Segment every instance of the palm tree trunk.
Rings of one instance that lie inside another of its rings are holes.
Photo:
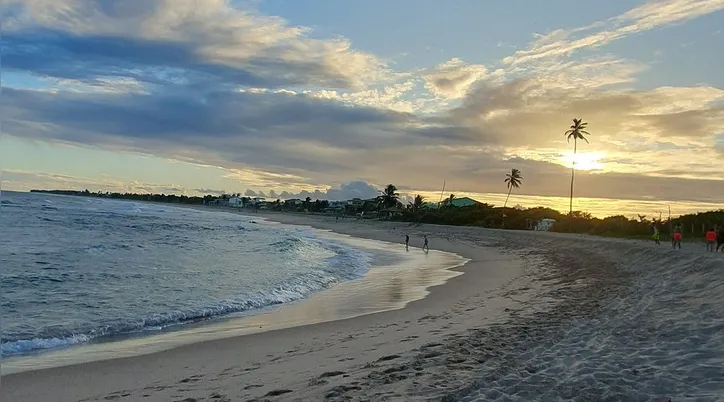
[[[512,190],[512,186],[509,187],[509,191],[508,193],[504,204],[504,208],[506,208],[508,200],[510,196]]]
[[[574,138],[574,156],[572,159],[572,168],[571,179],[570,194],[569,215],[572,215],[573,196],[574,192],[574,188],[575,166],[575,157],[577,150],[577,140],[578,139]]]

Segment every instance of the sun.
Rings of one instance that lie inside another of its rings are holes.
[[[580,152],[574,155],[572,152],[563,155],[558,158],[560,163],[569,168],[573,166],[573,162],[575,161],[575,166],[576,170],[602,170],[604,166],[600,160],[606,156],[602,153],[598,152]]]

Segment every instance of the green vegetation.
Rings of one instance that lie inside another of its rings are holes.
[[[672,232],[671,228],[681,224],[684,232],[684,239],[699,239],[710,228],[724,226],[724,210],[704,212],[693,214],[683,215],[670,221],[666,219],[651,218],[641,215],[636,219],[631,219],[621,215],[602,218],[593,217],[588,213],[577,211],[567,214],[548,208],[541,207],[522,209],[499,207],[487,204],[467,207],[413,210],[409,208],[402,214],[396,217],[395,220],[434,224],[468,226],[476,226],[492,228],[503,228],[515,230],[532,230],[541,219],[556,219],[551,231],[556,232],[586,234],[613,237],[651,239],[654,224],[659,228],[662,240],[669,238]]]
[[[404,208],[399,201],[396,186],[387,186],[383,195],[374,200],[363,201],[355,205],[347,204],[336,209],[330,207],[330,202],[326,200],[300,200],[299,204],[277,200],[254,205],[249,197],[240,197],[243,204],[239,207],[254,210],[260,209],[282,212],[305,212],[357,216],[364,211],[366,216],[375,217],[377,212],[385,208],[385,194],[395,201],[401,212],[390,215],[385,213],[379,217],[404,222],[494,228],[503,228],[511,230],[532,230],[541,219],[556,219],[551,231],[556,232],[586,234],[613,237],[651,239],[654,224],[660,228],[662,242],[669,238],[672,226],[681,225],[684,233],[684,240],[699,240],[710,227],[724,226],[724,210],[713,211],[684,215],[670,220],[640,215],[634,220],[621,215],[602,218],[593,217],[588,213],[577,211],[567,214],[546,207],[520,208],[498,207],[484,203],[471,206],[457,207],[451,204],[441,208],[424,208],[424,197],[417,195]],[[199,205],[206,204],[229,196],[216,197],[209,195],[202,197],[194,197],[158,194],[141,194],[54,190],[32,190],[36,192],[79,196]]]
[[[202,197],[198,196],[190,196],[170,194],[144,194],[109,192],[91,192],[87,189],[83,191],[65,190],[30,190],[34,193],[47,193],[60,195],[79,196],[107,198],[129,200],[153,202],[175,203],[182,204],[193,204],[202,205],[206,202],[217,199],[214,196],[208,195]]]
[[[397,192],[397,188],[393,184],[389,184],[382,192],[380,203],[383,208],[388,208],[397,206],[399,203],[399,195]]]
[[[325,200],[312,201],[309,196],[304,200],[294,200],[266,202],[258,202],[239,194],[223,195],[217,198],[209,195],[202,197],[193,197],[159,194],[148,194],[92,193],[88,191],[34,191],[69,195],[102,197],[146,201],[227,206],[233,203],[235,207],[284,212],[304,212],[386,219],[410,222],[449,225],[461,225],[518,230],[533,230],[543,218],[556,220],[550,231],[630,238],[651,238],[655,227],[659,229],[662,239],[669,238],[675,226],[682,226],[685,239],[698,239],[710,228],[724,226],[724,210],[685,215],[673,220],[650,219],[641,215],[636,219],[630,219],[624,216],[613,216],[601,219],[573,209],[575,170],[575,158],[578,140],[588,141],[587,123],[577,117],[565,134],[569,143],[572,138],[574,143],[571,177],[569,213],[565,215],[553,209],[540,207],[532,208],[508,208],[507,203],[513,189],[521,187],[522,177],[520,170],[513,168],[504,181],[509,189],[503,208],[465,198],[458,202],[453,193],[440,204],[425,204],[423,196],[417,195],[405,206],[401,203],[397,187],[392,184],[387,185],[378,197],[367,200],[354,200],[332,203]]]

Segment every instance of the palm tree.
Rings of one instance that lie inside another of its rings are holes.
[[[506,174],[506,177],[504,181],[506,183],[509,190],[504,204],[504,209],[507,205],[507,203],[513,188],[520,188],[522,178],[520,170],[513,168],[510,173]]]
[[[590,135],[590,133],[586,131],[587,125],[582,119],[573,118],[573,123],[570,127],[565,133],[568,143],[572,137],[574,140],[574,150],[572,162],[572,170],[570,192],[570,199],[569,214],[572,214],[573,210],[572,208],[573,198],[574,183],[575,171],[575,157],[577,150],[577,142],[579,139],[583,140],[587,143],[589,143],[588,139],[584,136]]]
[[[310,210],[311,206],[311,196],[310,198],[309,196],[305,198],[304,203],[304,208],[308,211]]]
[[[448,199],[447,199],[445,203],[446,203],[448,207],[454,207],[453,201],[455,198],[455,194],[453,194],[451,193]]]
[[[399,194],[397,193],[397,189],[393,184],[389,184],[382,192],[381,200],[384,207],[392,207],[398,204]]]
[[[415,212],[421,209],[421,208],[424,203],[424,197],[418,194],[414,198],[412,204],[412,208],[414,212]]]

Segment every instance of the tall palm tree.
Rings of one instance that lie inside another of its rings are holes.
[[[507,205],[507,203],[513,188],[519,188],[522,182],[522,176],[520,170],[513,168],[510,173],[506,174],[506,177],[504,181],[506,183],[509,190],[504,204],[504,209]]]
[[[568,130],[564,133],[569,143],[571,138],[574,140],[574,152],[572,162],[571,184],[570,189],[570,199],[569,214],[572,214],[573,210],[572,206],[573,202],[574,181],[575,173],[575,157],[577,150],[577,142],[579,139],[589,143],[589,142],[586,136],[591,134],[586,131],[587,125],[582,119],[573,118],[573,123]]]
[[[392,184],[388,184],[382,192],[382,203],[384,207],[392,207],[397,205],[399,197],[396,186]]]

